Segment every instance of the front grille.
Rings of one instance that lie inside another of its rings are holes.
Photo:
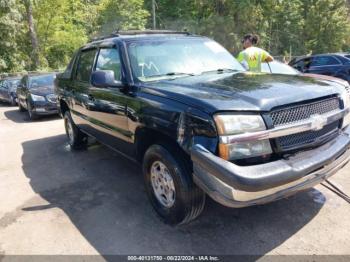
[[[320,115],[336,110],[340,108],[340,102],[338,98],[330,98],[325,100],[315,102],[307,104],[290,107],[285,109],[281,109],[273,112],[270,115],[272,122],[275,127],[281,125],[293,123],[303,120],[308,119],[313,115],[319,114]]]
[[[47,95],[46,97],[49,102],[53,103],[57,103],[57,96],[54,94],[50,94],[52,95]]]
[[[309,118],[314,115],[323,115],[340,109],[340,100],[336,97],[305,104],[304,104],[276,110],[272,112],[268,115],[270,118],[274,127],[283,125],[296,123]],[[339,120],[325,126],[321,130],[313,131],[308,131],[296,134],[286,136],[275,139],[276,149],[279,152],[284,152],[327,142],[337,134],[339,128],[340,122]]]
[[[325,142],[334,137],[338,132],[339,121],[336,121],[326,126],[322,129],[317,131],[308,131],[296,134],[286,136],[276,139],[277,142],[281,149],[284,151],[292,150],[296,148],[299,148],[313,144],[317,144],[320,143]]]

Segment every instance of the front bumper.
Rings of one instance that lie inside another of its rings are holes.
[[[32,103],[32,111],[37,115],[49,115],[58,114],[58,108],[56,103],[47,102],[41,101],[37,101]]]
[[[283,198],[305,189],[315,186],[337,172],[340,169],[350,160],[350,126],[340,133],[338,137],[318,148],[297,153],[289,158],[263,164],[250,166],[239,166],[216,156],[200,145],[196,145],[192,148],[191,155],[194,171],[193,176],[194,182],[216,201],[226,206],[237,208],[266,203]]]

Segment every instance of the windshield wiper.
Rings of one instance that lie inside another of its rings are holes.
[[[193,76],[196,74],[192,73],[176,72],[168,72],[170,73],[155,75],[147,76],[147,78],[154,78],[158,77],[171,76],[182,76],[180,75],[187,76]]]
[[[228,68],[219,68],[215,70],[204,71],[200,74],[215,73],[219,73],[234,72],[239,72],[240,70]]]

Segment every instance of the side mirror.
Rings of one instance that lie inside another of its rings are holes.
[[[96,70],[98,71],[94,71],[91,76],[91,82],[93,86],[100,87],[121,87],[124,85],[119,81],[117,81],[115,80],[114,71],[110,70]]]

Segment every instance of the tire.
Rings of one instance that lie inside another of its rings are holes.
[[[10,98],[10,102],[11,106],[16,106],[17,103],[16,102],[15,97],[11,95]]]
[[[25,109],[21,104],[19,100],[18,102],[18,107],[20,112],[24,112],[25,110]]]
[[[181,150],[175,146],[165,143],[161,143],[150,146],[144,155],[143,164],[143,173],[145,182],[146,192],[153,207],[163,221],[168,224],[173,225],[184,224],[189,222],[199,216],[204,209],[205,201],[205,193],[193,183],[191,170],[189,161]],[[159,181],[157,173],[163,173],[163,178]],[[163,164],[166,168],[164,170]]]
[[[69,111],[66,111],[63,118],[64,118],[64,122],[66,133],[70,147],[75,150],[78,150],[86,148],[88,139],[87,135],[80,131],[79,129],[74,123],[72,119],[71,115]]]
[[[38,117],[33,110],[31,105],[28,101],[27,103],[27,107],[28,115],[30,120],[34,120],[38,119]]]

